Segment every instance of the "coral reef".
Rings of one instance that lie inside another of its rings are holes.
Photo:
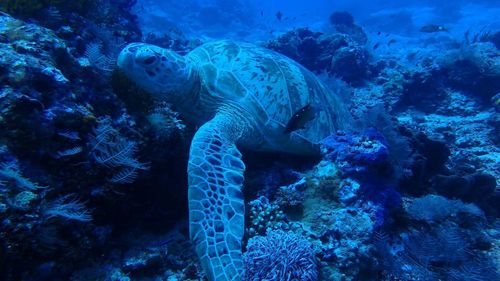
[[[48,27],[22,21],[2,13],[0,17],[0,80],[2,84],[0,91],[0,121],[2,128],[0,135],[1,153],[0,157],[1,213],[1,267],[0,275],[2,280],[31,280],[40,274],[51,280],[55,275],[67,280],[72,272],[82,267],[81,258],[94,261],[96,249],[104,247],[114,230],[109,221],[118,221],[115,216],[125,209],[131,210],[128,223],[133,222],[134,213],[138,215],[146,209],[140,202],[133,203],[125,197],[135,189],[133,185],[148,167],[138,156],[151,153],[160,157],[166,155],[143,149],[143,137],[156,142],[169,142],[184,127],[173,111],[159,111],[160,116],[153,116],[151,120],[131,116],[110,85],[114,64],[108,61],[116,42],[137,38],[136,29],[100,21],[99,33],[91,32],[93,17],[71,16],[57,20],[66,21],[67,29],[55,29],[49,21],[42,24]],[[168,133],[161,137],[152,131],[150,126],[162,126]],[[95,35],[101,36],[97,45]]]
[[[418,49],[373,60],[363,76],[349,66],[342,69],[365,78],[365,83],[354,83],[339,75],[343,79],[350,82],[350,86],[329,83],[334,87],[343,87],[350,95],[351,112],[358,132],[339,132],[322,142],[322,161],[314,168],[300,173],[298,184],[275,184],[277,192],[270,199],[283,207],[290,229],[300,230],[316,242],[319,248],[320,280],[372,280],[375,275],[380,280],[473,280],[485,280],[499,278],[495,269],[495,246],[498,240],[494,230],[499,211],[494,202],[498,201],[498,139],[493,132],[498,131],[497,104],[495,95],[498,90],[496,68],[499,56],[491,55],[494,47],[487,39],[445,50],[439,55]],[[328,71],[330,75],[337,75],[324,61],[327,35],[305,30],[295,30],[269,42],[267,46],[296,59],[315,72]],[[343,47],[329,48],[333,58]],[[453,253],[457,258],[443,257],[442,252]],[[300,52],[304,45],[314,52]],[[439,243],[443,247],[429,248]]]
[[[344,80],[350,83],[360,83],[370,75],[370,66],[369,61],[370,57],[367,51],[363,46],[364,42],[359,43],[353,39],[353,36],[341,33],[326,34],[312,31],[306,28],[298,28],[265,43],[264,46],[281,53],[297,61],[312,71],[319,73],[326,72],[333,76],[339,77]]]
[[[418,198],[406,203],[405,209],[410,217],[415,220],[421,220],[429,222],[435,222],[442,221],[451,216],[457,216],[460,214],[466,214],[481,218],[485,215],[479,208],[472,204],[465,204],[459,200],[451,200],[441,196],[429,194],[420,198]]]
[[[280,22],[288,31],[261,44],[292,58],[323,78],[327,86],[349,106],[354,126],[346,131],[339,131],[320,142],[320,155],[311,158],[276,155],[245,154],[247,166],[244,190],[246,202],[244,253],[247,280],[499,280],[500,152],[499,148],[500,106],[499,30],[484,30],[461,39],[451,33],[410,40],[361,27],[350,12],[333,12],[319,33],[318,25],[300,29],[287,14]],[[135,0],[73,1],[46,0],[40,1],[5,0],[0,7],[0,83],[0,280],[206,280],[188,237],[186,179],[187,154],[191,134],[198,128],[184,121],[174,106],[151,99],[114,67],[117,53],[125,43],[142,40],[185,54],[220,32],[220,25],[233,26],[239,40],[248,38],[243,28],[260,22],[251,16],[244,2],[212,1],[194,7],[194,1],[164,1],[177,13],[185,13],[193,30],[205,24],[212,32],[196,39],[182,23],[162,26],[163,32],[142,32],[131,10]],[[411,16],[407,10],[385,16],[380,28],[389,25],[396,32],[411,31]]]
[[[55,260],[61,260],[77,262],[79,258],[90,255],[90,241],[92,241],[91,212],[83,202],[78,199],[76,193],[68,193],[64,195],[59,195],[53,191],[53,187],[39,184],[30,179],[21,169],[20,161],[12,155],[6,146],[0,146],[0,213],[1,225],[0,232],[2,252],[2,264],[10,266],[12,271],[0,272],[4,280],[12,280],[30,277],[27,270],[20,270],[18,266],[24,267],[32,263],[42,266],[39,261],[45,261],[53,269],[47,271],[55,271],[53,263],[48,257],[53,256]],[[27,171],[28,165],[23,165]]]
[[[477,239],[483,239],[482,243],[489,243],[486,237],[477,237],[472,230],[467,231],[450,222],[423,232],[415,230],[409,233],[394,245],[387,243],[386,236],[377,239],[378,250],[384,257],[386,270],[383,275],[386,280],[390,280],[394,278],[398,278],[402,280],[412,280],[419,279],[430,280],[434,279],[455,280],[485,280],[498,278],[498,274],[491,260],[480,251],[474,250],[473,241]],[[397,249],[392,251],[390,248]]]
[[[138,231],[125,235],[118,241],[114,241],[114,253],[99,260],[100,266],[90,266],[83,268],[72,274],[71,280],[146,280],[152,278],[160,278],[163,280],[199,280],[203,277],[198,274],[199,269],[194,260],[194,252],[190,251],[191,247],[188,238],[179,230],[186,231],[181,228],[161,235],[155,234],[146,235]]]
[[[354,18],[349,12],[345,11],[341,11],[339,12],[334,12],[330,15],[329,20],[335,31],[344,34],[348,35],[356,42],[360,44],[367,44],[368,38],[366,34],[361,27],[355,24]]]
[[[488,42],[482,43],[483,42],[470,45],[464,45],[459,49],[449,51],[446,55],[442,57],[439,63],[448,80],[449,85],[461,91],[471,92],[475,96],[482,98],[488,101],[493,95],[497,94],[500,87],[500,66],[498,63],[498,48],[493,44]]]
[[[334,25],[338,25],[353,26],[354,24],[354,19],[352,15],[348,12],[346,11],[342,11],[340,12],[334,12],[330,15],[329,19],[331,24]]]

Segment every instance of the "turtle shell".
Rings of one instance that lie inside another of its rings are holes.
[[[291,133],[291,137],[300,138],[311,143],[317,143],[342,127],[346,120],[346,112],[338,98],[322,84],[314,74],[299,64],[287,57],[270,50],[250,44],[225,40],[205,44],[192,51],[187,57],[197,68],[201,79],[202,89],[199,98],[206,103],[205,107],[215,107],[229,103],[237,105],[248,113],[256,122],[265,138],[271,142],[282,139],[287,124],[295,113],[309,104],[314,111],[314,118],[306,123],[304,128],[298,128]]]

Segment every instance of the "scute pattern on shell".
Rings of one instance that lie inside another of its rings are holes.
[[[307,104],[311,104],[316,112],[316,117],[305,129],[296,131],[294,135],[302,138],[312,143],[316,143],[340,128],[343,122],[342,117],[343,108],[337,98],[325,88],[315,75],[291,59],[267,49],[244,43],[238,43],[226,40],[206,44],[194,50],[189,56],[198,66],[202,80],[213,99],[239,104],[248,111],[260,126],[272,128],[284,128],[291,117],[295,112]]]

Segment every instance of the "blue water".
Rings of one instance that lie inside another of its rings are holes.
[[[321,31],[328,29],[329,25],[325,21],[334,10],[349,11],[355,19],[366,31],[375,32],[379,31],[395,33],[402,36],[418,35],[417,31],[422,25],[434,23],[446,24],[454,36],[461,36],[467,29],[479,30],[487,26],[493,29],[498,28],[498,4],[493,1],[388,1],[372,1],[368,3],[361,1],[305,1],[229,1],[224,5],[224,1],[184,1],[180,3],[173,1],[153,1],[142,0],[135,6],[136,11],[142,15],[139,20],[143,29],[152,32],[161,32],[171,24],[181,27],[184,33],[202,37],[228,38],[253,41],[271,38],[269,32],[285,32],[291,28],[308,27]],[[204,14],[205,8],[214,7],[226,7],[219,10],[216,17]],[[284,15],[281,21],[276,18],[276,12],[280,12]]]
[[[489,0],[474,1],[298,0],[188,0],[184,1],[130,0],[19,1],[1,0],[0,12],[0,280],[138,280],[279,281],[500,280],[500,132],[500,2]]]

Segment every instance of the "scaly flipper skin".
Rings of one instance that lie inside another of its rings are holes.
[[[245,166],[241,159],[241,154],[238,150],[235,143],[243,134],[245,127],[240,120],[235,120],[237,115],[226,112],[219,112],[213,119],[206,123],[197,131],[191,144],[189,164],[188,163],[190,235],[204,270],[207,274],[210,281],[239,281],[243,279],[243,266],[241,248],[241,242],[244,232],[244,201],[242,192],[243,176]]]

